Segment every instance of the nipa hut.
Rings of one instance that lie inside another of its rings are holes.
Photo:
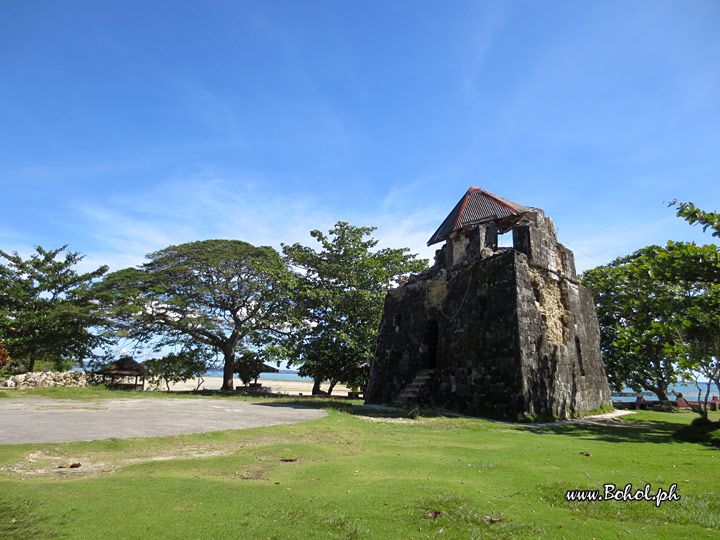
[[[96,371],[103,377],[103,383],[107,382],[109,376],[111,386],[118,386],[124,388],[138,390],[144,390],[145,378],[151,373],[145,366],[129,357],[124,357]],[[134,377],[134,383],[122,382],[127,378],[131,378]],[[115,382],[116,378],[118,381],[117,385]]]

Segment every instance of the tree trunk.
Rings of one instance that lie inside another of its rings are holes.
[[[312,395],[318,395],[322,394],[321,388],[320,387],[322,380],[319,378],[315,378],[312,390]]]
[[[234,384],[233,380],[234,372],[234,351],[225,351],[224,354],[225,363],[224,361],[223,380],[223,384],[221,388],[222,391],[230,391],[234,390]]]
[[[669,399],[667,392],[667,389],[662,387],[657,387],[650,390],[655,393],[658,398],[659,401],[668,401]]]
[[[337,383],[336,381],[331,381],[330,384],[327,394],[330,395],[331,395],[334,388]]]
[[[647,353],[650,360],[650,369],[647,375],[650,381],[642,379],[638,380],[641,387],[650,392],[654,392],[660,401],[667,401],[668,397],[667,392],[669,384],[665,379],[665,375],[666,371],[663,364],[661,354],[662,348],[658,348],[649,343],[647,349]]]
[[[667,390],[667,386],[656,386],[644,383],[640,385],[647,391],[655,393],[660,401],[668,401]]]

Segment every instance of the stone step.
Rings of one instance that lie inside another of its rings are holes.
[[[401,404],[405,404],[417,402],[419,395],[423,389],[432,379],[435,373],[435,370],[429,369],[425,369],[419,371],[408,385],[401,391],[396,400],[395,403]]]

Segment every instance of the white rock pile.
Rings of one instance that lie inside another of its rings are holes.
[[[30,372],[9,377],[7,380],[0,382],[0,386],[23,388],[64,387],[85,387],[89,384],[93,384],[95,376],[91,374],[89,376],[83,371],[52,372],[48,371]]]

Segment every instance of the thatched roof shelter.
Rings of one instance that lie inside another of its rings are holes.
[[[136,376],[135,375],[141,376],[146,376],[150,374],[149,370],[142,364],[134,360],[130,357],[123,357],[118,360],[100,369],[97,373],[105,375]]]
[[[116,377],[121,380],[126,377],[135,377],[135,384],[122,384],[123,387],[133,387],[133,389],[138,389],[143,390],[146,376],[150,375],[150,371],[145,366],[129,357],[123,357],[118,360],[98,370],[97,373],[103,376],[103,382],[105,382],[107,377],[110,377],[110,384],[114,386]],[[141,382],[138,381],[142,377]]]

